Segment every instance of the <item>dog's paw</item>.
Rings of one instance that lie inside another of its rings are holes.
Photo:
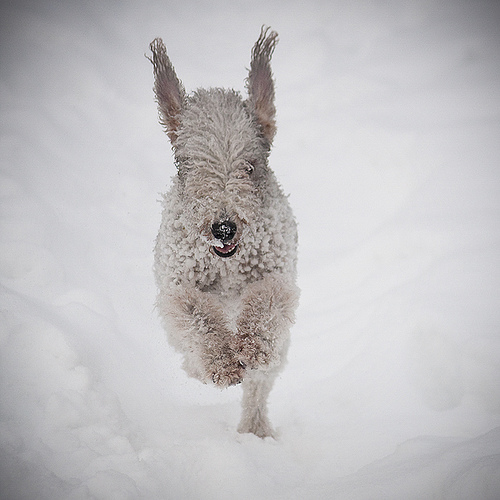
[[[223,388],[239,384],[243,381],[245,371],[245,367],[242,363],[228,369],[220,370],[212,374],[212,382],[218,386]]]
[[[208,363],[207,370],[207,378],[216,385],[222,388],[238,384],[242,382],[245,374],[245,370],[246,366],[244,362],[240,362],[235,352],[228,348],[218,356],[214,358]]]
[[[271,425],[267,417],[263,415],[246,415],[244,414],[240,423],[237,429],[238,433],[251,433],[262,439],[269,437],[276,439],[276,434]]]
[[[272,346],[258,335],[252,334],[240,334],[236,338],[232,347],[234,351],[236,351],[239,361],[250,369],[255,369],[268,366],[273,362],[274,358]]]

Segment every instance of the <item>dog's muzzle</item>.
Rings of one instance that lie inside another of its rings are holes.
[[[216,239],[220,241],[221,246],[213,246],[212,248],[215,254],[221,257],[230,257],[235,254],[238,248],[238,242],[232,241],[236,234],[237,230],[236,224],[230,220],[223,220],[225,221],[215,222],[211,227],[211,232]]]

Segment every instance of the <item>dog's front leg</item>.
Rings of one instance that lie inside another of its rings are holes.
[[[295,284],[279,275],[270,275],[265,278],[249,285],[242,294],[241,311],[237,319],[237,333],[233,349],[239,353],[240,361],[250,368],[264,367],[268,369],[278,367],[286,353],[289,339],[289,330],[294,321],[295,311],[298,301],[299,291]]]
[[[193,376],[206,383],[212,382],[219,386],[224,387],[240,383],[243,378],[245,367],[237,358],[237,354],[231,346],[231,340],[235,335],[230,328],[222,307],[217,297],[194,288],[189,288],[178,286],[157,301],[162,311],[171,343],[185,356],[184,367],[189,375]]]

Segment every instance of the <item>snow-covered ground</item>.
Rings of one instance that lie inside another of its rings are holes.
[[[1,164],[0,177],[0,403],[0,497],[5,500],[32,499],[396,499],[500,499],[500,4],[492,1],[291,1],[76,1],[23,1],[2,3],[0,35]],[[169,143],[157,122],[150,63],[144,56],[153,37],[163,36],[178,74],[188,88],[222,86],[243,90],[250,52],[262,24],[271,25],[281,36],[273,61],[277,85],[278,133],[270,162],[288,193],[299,223],[301,302],[288,363],[271,396],[271,417],[281,436],[277,441],[238,434],[240,387],[219,391],[188,378],[180,368],[180,357],[168,346],[153,307],[152,248],[160,217],[159,194],[175,173]]]

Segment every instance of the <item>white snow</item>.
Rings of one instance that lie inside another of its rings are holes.
[[[1,3],[0,325],[0,498],[5,499],[415,499],[499,499],[500,493],[500,8],[497,2],[391,0],[219,1],[22,1]],[[168,346],[153,307],[152,248],[160,217],[159,198],[174,172],[169,143],[157,122],[150,63],[144,56],[153,37],[162,36],[185,87],[222,86],[244,90],[245,68],[262,23],[271,25],[281,36],[273,61],[277,85],[278,133],[270,162],[290,197],[299,223],[301,303],[288,363],[271,396],[271,417],[281,436],[277,441],[238,434],[240,387],[219,391],[186,377],[177,354]]]

